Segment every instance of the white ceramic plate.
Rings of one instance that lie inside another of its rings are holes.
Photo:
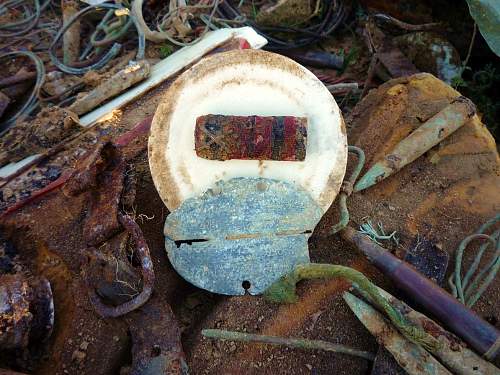
[[[347,159],[347,142],[345,129],[339,109],[334,99],[326,88],[310,71],[288,58],[277,54],[255,50],[238,50],[216,54],[203,59],[181,75],[167,91],[154,116],[149,141],[149,161],[154,183],[163,201],[171,211],[177,208],[185,199],[200,195],[220,180],[228,180],[235,177],[263,177],[294,183],[305,189],[325,212],[338,194],[345,172]],[[295,162],[244,160],[214,161],[197,157],[194,144],[194,133],[196,117],[206,114],[281,116],[302,116],[308,118],[308,134],[306,156],[304,162]]]

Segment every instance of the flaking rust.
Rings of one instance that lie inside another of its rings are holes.
[[[130,375],[144,375],[148,374],[155,375],[181,375],[188,374],[188,369],[181,342],[181,334],[179,326],[169,304],[162,300],[160,296],[155,296],[149,303],[133,314],[130,324],[130,330],[132,342],[132,365],[129,372]]]
[[[283,116],[230,116],[209,114],[197,118],[195,132],[195,147],[197,156],[207,159],[224,161],[233,159],[256,160],[297,161],[304,161],[306,153],[307,131],[307,119],[303,117]]]
[[[54,308],[50,283],[44,278],[29,278],[20,274],[5,274],[0,276],[0,350],[19,349],[25,348],[31,343],[44,341],[50,336],[54,322]]]

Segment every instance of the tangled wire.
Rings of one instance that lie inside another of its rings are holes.
[[[467,306],[472,307],[482,295],[495,278],[500,266],[500,229],[496,229],[490,234],[486,234],[494,225],[500,222],[500,214],[498,214],[480,227],[475,233],[464,238],[460,244],[456,252],[456,266],[454,271],[448,281],[454,296]],[[473,240],[482,240],[487,241],[481,245],[471,265],[463,278],[461,275],[463,254],[465,250]],[[477,272],[483,255],[489,247],[493,254],[489,262],[479,272]],[[478,274],[472,279],[476,272]]]
[[[279,51],[307,46],[326,37],[339,27],[347,15],[346,6],[339,0],[318,0],[318,12],[308,21],[308,25],[303,27],[295,26],[263,26],[241,13],[239,7],[234,5],[227,1],[214,0],[210,1],[199,1],[189,5],[186,0],[177,0],[175,6],[170,5],[169,10],[164,14],[157,17],[156,24],[156,30],[151,30],[144,20],[143,11],[143,0],[135,0],[132,5],[132,14],[136,17],[141,28],[147,39],[156,42],[168,41],[175,45],[184,46],[193,44],[203,35],[210,30],[239,26],[251,26],[269,41],[266,49]],[[199,33],[194,31],[202,29]]]

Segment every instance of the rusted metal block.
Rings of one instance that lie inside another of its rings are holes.
[[[50,283],[44,278],[37,279],[33,278],[28,278],[20,274],[5,274],[0,277],[0,349],[5,350],[26,348],[29,343],[36,341],[43,341],[50,336],[54,323],[54,308]]]
[[[304,161],[306,153],[307,129],[307,119],[303,117],[283,116],[230,116],[209,114],[197,118],[195,132],[195,147],[197,156],[211,160],[229,160],[233,159],[260,160]]]
[[[187,199],[180,207],[168,216],[165,225],[165,245],[172,265],[184,278],[195,285],[213,292],[232,295],[261,293],[273,282],[284,274],[289,272],[297,265],[309,262],[307,242],[311,232],[322,216],[322,210],[307,192],[285,182],[261,178],[236,178],[228,181],[220,181],[212,188],[199,197]]]

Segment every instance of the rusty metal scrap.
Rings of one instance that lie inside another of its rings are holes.
[[[142,277],[142,291],[135,295],[129,300],[117,306],[108,305],[101,301],[101,297],[97,293],[94,286],[87,280],[89,291],[90,299],[96,310],[102,317],[118,317],[138,308],[148,300],[152,292],[154,280],[154,273],[148,247],[141,230],[131,217],[120,212],[119,205],[123,192],[126,163],[120,150],[109,141],[98,146],[81,161],[70,179],[66,184],[65,191],[71,194],[78,194],[90,190],[90,205],[84,225],[83,234],[91,255],[102,258],[95,246],[102,244],[120,231],[122,227],[130,234],[135,246],[134,255],[137,259],[141,267]],[[133,134],[137,136],[141,133],[141,127]],[[127,138],[130,142],[133,137]]]
[[[87,174],[92,173],[90,168],[85,172],[85,162],[89,167],[99,157],[102,150],[98,149],[107,141],[97,139],[98,146],[93,148],[93,151],[88,151],[81,156],[75,155],[77,162],[77,168],[70,168],[73,157],[69,159],[64,156],[54,163],[48,162],[49,158],[66,149],[70,143],[91,130],[91,126],[53,147],[11,175],[4,181],[0,180],[0,188],[2,188],[0,196],[0,207],[1,217],[5,217],[49,193],[62,187],[66,187],[65,194],[76,194],[85,190],[82,185],[86,181],[97,181]],[[118,137],[114,142],[119,150],[123,153],[123,157],[128,160],[136,156],[146,148],[144,140],[147,136],[151,123],[151,118],[146,118],[129,131]],[[75,175],[81,173],[79,177]]]
[[[125,231],[110,239],[103,245],[99,247],[99,251],[86,251],[88,262],[85,268],[85,276],[95,288],[96,292],[105,304],[116,306],[123,304],[139,294],[142,288],[142,279],[140,274],[128,259],[132,256],[129,246],[129,233]]]
[[[303,117],[281,116],[230,116],[209,114],[197,118],[195,132],[195,147],[197,156],[211,160],[226,160],[237,159],[260,160],[304,161],[306,153],[307,127],[307,119]]]
[[[98,314],[104,317],[116,317],[124,315],[140,307],[146,303],[150,297],[152,293],[155,276],[148,246],[139,227],[132,218],[126,215],[119,214],[119,221],[126,231],[130,233],[132,239],[135,243],[135,248],[133,253],[141,267],[142,277],[142,288],[141,292],[128,301],[118,306],[107,305],[101,301],[101,299],[92,286],[89,286],[89,296],[92,303]],[[91,248],[90,251],[97,252],[97,249]]]
[[[130,330],[132,341],[132,366],[129,373],[131,375],[144,375],[148,374],[161,375],[188,375],[188,370],[182,346],[180,329],[170,306],[158,296],[153,299],[139,310],[135,312],[130,325]]]
[[[88,214],[84,224],[84,237],[89,246],[95,246],[103,242],[117,233],[120,229],[120,225],[118,221],[118,206],[123,188],[124,174],[126,165],[119,150],[110,142],[102,143],[93,150],[77,165],[73,174],[65,186],[65,191],[70,194],[76,194],[90,190],[91,194]]]
[[[44,341],[50,336],[54,322],[54,309],[50,284],[45,278],[29,278],[20,274],[5,274],[0,276],[0,347],[2,350],[26,348],[30,342],[39,341]]]
[[[82,130],[77,117],[73,112],[64,109],[53,107],[48,107],[39,112],[34,120],[20,122],[9,129],[0,141],[0,167],[10,162],[16,162],[32,154],[47,150],[55,146],[64,139],[76,134]]]

